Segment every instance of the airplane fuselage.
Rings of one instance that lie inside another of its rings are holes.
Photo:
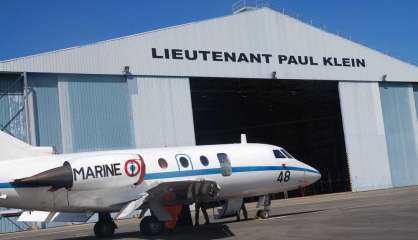
[[[87,211],[93,212],[106,211],[119,211],[124,204],[130,201],[134,201],[141,194],[160,183],[190,180],[210,180],[216,182],[220,188],[217,198],[222,199],[255,196],[271,193],[287,191],[306,186],[320,179],[320,173],[315,169],[293,158],[275,156],[272,150],[281,150],[276,146],[261,144],[226,144],[224,145],[214,145],[187,147],[175,147],[144,149],[53,155],[38,157],[30,157],[0,162],[0,206],[3,207],[47,211],[74,212]],[[58,188],[52,188],[48,186],[38,186],[22,183],[16,183],[16,179],[26,178],[53,169],[67,165],[71,171],[72,177],[70,185]]]

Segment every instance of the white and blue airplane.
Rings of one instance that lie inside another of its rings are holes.
[[[45,222],[86,222],[93,214],[98,213],[99,218],[93,229],[97,237],[111,237],[117,227],[114,220],[128,217],[137,210],[142,211],[140,229],[143,234],[157,234],[162,232],[166,222],[179,219],[167,210],[171,206],[183,206],[198,202],[224,202],[219,212],[219,218],[233,215],[241,209],[244,197],[260,196],[262,206],[257,215],[263,218],[269,217],[269,201],[265,201],[271,193],[283,192],[305,187],[319,180],[321,176],[317,170],[297,160],[281,147],[263,144],[247,143],[245,135],[242,135],[240,144],[232,144],[180,147],[173,147],[66,154],[54,154],[51,147],[35,147],[27,144],[0,131],[0,207],[21,209],[20,221]],[[152,214],[144,217],[144,213],[149,210]]]

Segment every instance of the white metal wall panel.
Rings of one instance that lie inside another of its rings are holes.
[[[71,121],[70,101],[69,95],[68,86],[69,85],[67,81],[58,81],[58,90],[59,100],[60,118],[61,132],[62,140],[62,152],[65,153],[70,153],[74,152],[73,149],[73,133]]]
[[[128,79],[129,88],[137,88],[130,90],[131,96],[131,101],[134,124],[136,143],[138,148],[151,147],[178,146],[195,145],[194,127],[191,100],[190,87],[188,78],[167,78],[140,77]]]
[[[343,121],[345,139],[351,182],[353,191],[359,191],[384,188],[387,188],[392,186],[388,155],[385,134],[378,83],[354,82],[339,82],[339,88],[341,109]]]
[[[130,66],[131,73],[135,75],[166,76],[183,76],[187,77],[196,76],[258,78],[271,78],[273,70],[277,72],[279,78],[288,79],[310,79],[364,81],[378,81],[382,80],[383,75],[387,75],[386,81],[418,82],[418,67],[405,63],[376,51],[337,36],[270,9],[265,8],[259,10],[247,12],[201,22],[188,24],[97,43],[8,61],[0,62],[0,71],[54,72],[67,73],[120,74],[125,66]],[[273,55],[270,64],[260,63],[205,61],[200,58],[194,61],[186,60],[160,59],[151,58],[151,48],[156,48],[163,52],[163,48],[176,49],[222,51],[252,53],[264,53]],[[342,67],[317,65],[285,64],[278,64],[277,54],[312,56],[319,61],[324,57],[351,58],[365,58],[367,67]]]
[[[385,128],[385,132],[393,185],[398,187],[418,184],[418,126],[413,89],[411,83],[380,83],[380,92]]]

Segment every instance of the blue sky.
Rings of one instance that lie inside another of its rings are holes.
[[[231,14],[231,6],[236,0],[178,0],[172,1],[164,0],[22,0],[0,0],[0,60],[9,59],[73,46],[82,45],[99,41],[193,21],[203,20]],[[328,31],[339,32],[344,36],[350,36],[355,41],[406,61],[418,65],[418,0],[352,0],[348,1],[328,0],[270,0],[270,5],[274,8],[287,13],[292,16],[298,16],[307,21],[312,20],[315,26],[325,26]]]

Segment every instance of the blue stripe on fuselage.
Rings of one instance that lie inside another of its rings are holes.
[[[202,169],[190,170],[178,171],[164,172],[150,173],[146,173],[144,179],[147,180],[164,179],[168,178],[185,177],[201,175],[212,175],[221,173],[221,168],[212,168],[208,169]],[[245,167],[232,167],[232,172],[244,172],[265,171],[286,170],[301,171],[305,171],[319,174],[319,172],[314,170],[300,167],[280,166],[247,166]],[[23,184],[17,184],[9,182],[7,183],[0,183],[0,188],[30,188],[34,186],[30,186]]]

